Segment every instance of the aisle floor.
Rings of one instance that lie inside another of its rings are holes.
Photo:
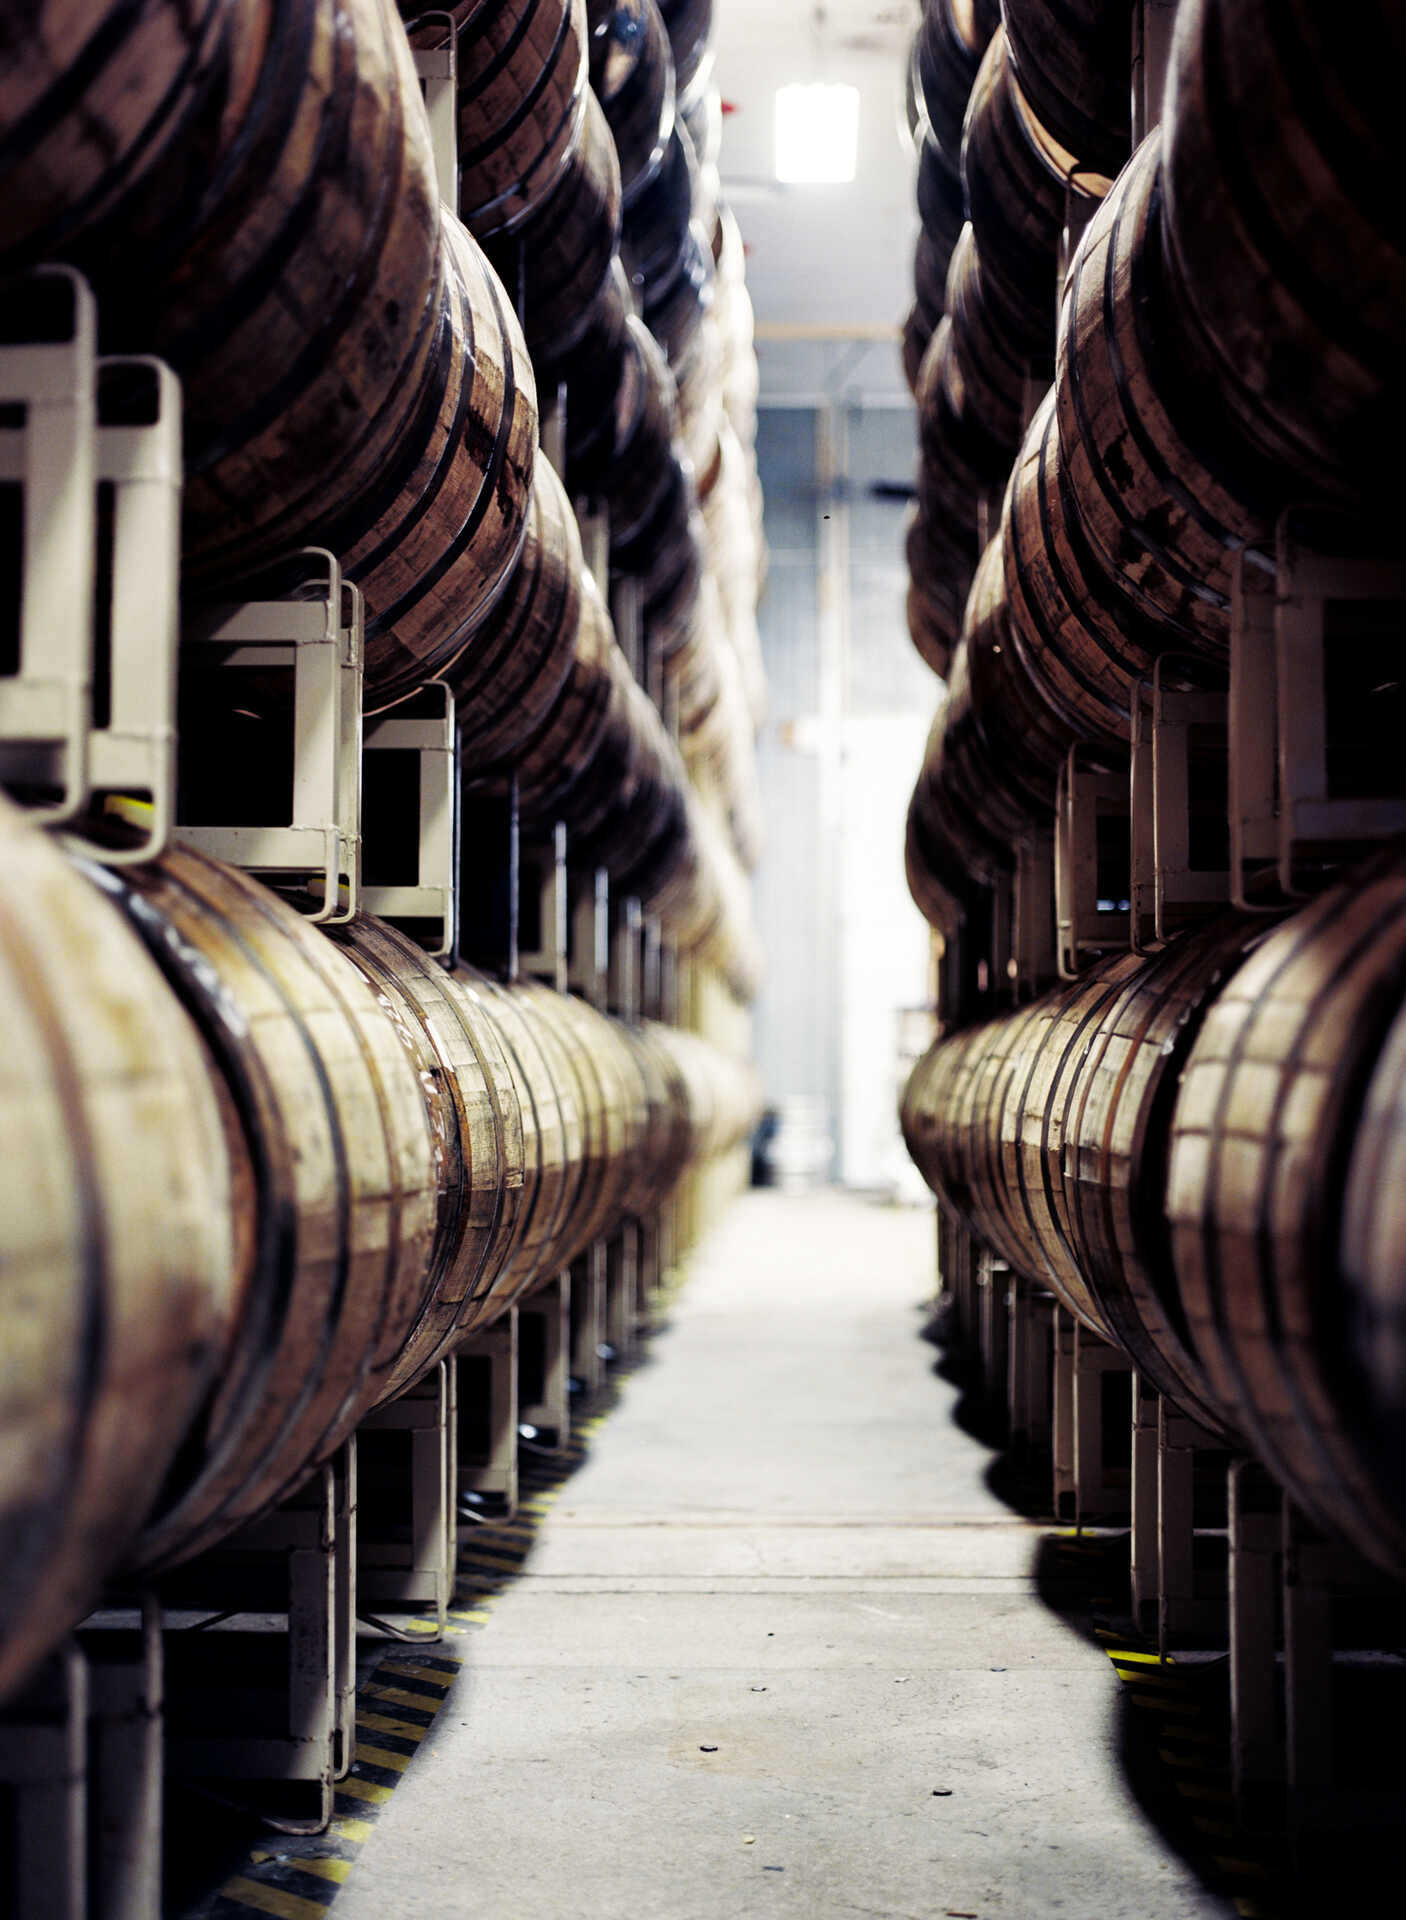
[[[981,1920],[1185,1920],[1235,1911],[1205,1889],[1138,1804],[1124,1770],[1118,1678],[1094,1639],[1042,1599],[1036,1561],[1048,1558],[1048,1529],[1016,1516],[987,1486],[992,1453],[953,1422],[956,1393],[921,1334],[932,1269],[932,1215],[844,1196],[750,1193],[731,1211],[579,1471],[547,1515],[521,1576],[499,1597],[430,1733],[384,1807],[336,1904],[337,1920],[567,1920],[751,1920],[751,1916],[979,1916]]]

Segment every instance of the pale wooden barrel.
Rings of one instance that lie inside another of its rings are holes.
[[[1299,1505],[1396,1575],[1406,1574],[1406,1506],[1395,1470],[1383,1473],[1379,1447],[1362,1437],[1368,1398],[1361,1362],[1362,1310],[1339,1266],[1345,1216],[1357,1246],[1368,1229],[1391,1236],[1402,1199],[1393,1189],[1364,1194],[1359,1167],[1352,1215],[1344,1216],[1345,1188],[1356,1138],[1372,1141],[1372,1107],[1365,1135],[1358,1136],[1374,1071],[1391,1039],[1406,992],[1406,867],[1395,849],[1273,931],[1236,972],[1207,1016],[1190,1053],[1174,1112],[1166,1203],[1179,1295],[1217,1412],[1246,1438]]]
[[[927,117],[936,139],[955,165],[959,162],[964,114],[983,54],[1000,20],[999,10],[976,0],[927,0],[916,46],[916,67]]]
[[[1146,139],[1095,215],[1072,263],[1059,342],[1057,409],[1063,472],[1093,559],[1171,648],[1228,659],[1232,561],[1243,550],[1264,569],[1272,568],[1273,506],[1247,501],[1217,449],[1219,402],[1191,383],[1165,327],[1166,293],[1161,266],[1161,130]]]
[[[659,171],[673,129],[675,98],[673,59],[668,34],[655,0],[589,0],[590,47],[590,80],[612,131],[620,164],[624,204],[628,207]]]
[[[587,103],[587,26],[585,0],[455,0],[447,9],[453,18],[457,55],[459,214],[481,240],[519,228],[551,193],[580,142]],[[443,44],[442,25],[416,26],[417,16],[426,11],[416,0],[398,0],[416,48]]]
[[[1061,1180],[1069,1240],[1107,1327],[1144,1377],[1191,1416],[1211,1429],[1225,1429],[1224,1413],[1215,1409],[1179,1298],[1163,1212],[1172,1113],[1187,1055],[1221,985],[1263,933],[1263,921],[1228,916],[1209,928],[1185,935],[1132,969],[1090,1033],[1070,1053],[1052,1096],[1062,1148],[1052,1177]]]
[[[1406,64],[1406,16],[1393,0],[1356,7],[1348,17],[1322,0],[1197,0],[1179,9],[1166,107],[1168,240],[1173,279],[1189,320],[1185,347],[1251,450],[1279,476],[1285,498],[1400,496],[1399,449],[1406,418],[1400,369],[1406,346],[1406,253],[1397,188],[1400,172],[1399,79]]]
[[[584,564],[575,512],[548,459],[537,460],[523,551],[500,599],[443,676],[455,695],[456,713],[468,776],[511,764],[546,719],[570,672],[581,615],[581,581]]]
[[[204,1046],[153,962],[110,903],[66,862],[53,841],[0,802],[0,998],[6,1042],[0,1072],[0,1300],[5,1332],[0,1393],[0,1699],[8,1696],[89,1606],[151,1507],[211,1379],[225,1360],[249,1275],[241,1225],[252,1177],[240,1130]]]
[[[202,1031],[230,1088],[248,1139],[258,1192],[256,1265],[234,1347],[202,1417],[202,1446],[185,1459],[133,1551],[132,1565],[146,1569],[188,1557],[276,1503],[333,1451],[385,1391],[422,1307],[436,1227],[436,1172],[422,1091],[405,1048],[364,976],[322,933],[253,879],[196,854],[175,849],[152,868],[125,869],[112,888]]]
[[[520,1085],[531,1117],[531,1146],[527,1188],[530,1200],[517,1244],[497,1283],[494,1302],[506,1304],[561,1268],[560,1251],[565,1243],[581,1175],[579,1113],[569,1065],[553,1023],[534,1014],[517,986],[485,981],[481,985],[505,1045],[518,1064]]]
[[[549,196],[514,235],[488,241],[487,252],[520,316],[526,341],[534,358],[559,358],[579,341],[609,274],[620,238],[622,184],[613,141],[599,104],[589,91],[581,139]]]
[[[435,1161],[436,1229],[418,1314],[385,1383],[382,1399],[393,1398],[451,1351],[459,1331],[497,1280],[514,1239],[518,1130],[504,1127],[504,1110],[511,1095],[494,1024],[456,988],[451,976],[396,930],[366,915],[332,936],[366,978],[404,1046],[424,1099]]]
[[[1091,171],[1112,179],[1127,160],[1131,137],[1130,112],[1133,5],[1130,0],[1003,0],[1002,14],[1017,80],[1039,121],[1072,157]]]

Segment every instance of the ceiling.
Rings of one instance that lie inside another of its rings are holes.
[[[914,196],[915,162],[903,128],[904,70],[921,9],[917,0],[828,0],[714,0],[716,75],[725,102],[733,108],[724,121],[721,172],[748,249],[748,281],[757,315],[763,401],[811,400],[828,396],[874,401],[906,399],[896,335],[912,299],[911,262],[918,227]],[[847,81],[861,92],[857,177],[851,185],[780,185],[773,172],[773,95],[787,81]]]

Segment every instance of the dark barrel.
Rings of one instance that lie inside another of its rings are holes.
[[[1039,121],[1080,166],[1111,180],[1127,161],[1131,138],[1132,0],[1003,0],[1002,16],[1020,89]]]

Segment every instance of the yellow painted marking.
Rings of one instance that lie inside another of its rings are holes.
[[[394,1676],[414,1677],[435,1685],[444,1691],[448,1690],[458,1676],[457,1662],[454,1672],[422,1667],[397,1667],[389,1670]]]
[[[476,1609],[450,1610],[449,1617],[455,1620],[476,1623],[486,1622],[490,1616],[490,1608],[478,1608]]]
[[[1149,1652],[1115,1648],[1105,1649],[1111,1660],[1120,1663],[1124,1662],[1161,1667],[1172,1663],[1163,1661],[1159,1655]]]
[[[277,1917],[281,1920],[324,1920],[327,1910],[325,1904],[304,1898],[277,1887],[265,1885],[243,1876],[237,1876],[225,1884],[221,1891],[223,1897]]]
[[[410,1764],[410,1757],[379,1747],[357,1741],[356,1756],[357,1761],[395,1772],[403,1772]]]
[[[428,1729],[424,1726],[363,1710],[357,1713],[356,1724],[358,1730],[364,1727],[369,1730],[392,1734],[418,1743]]]
[[[1261,1920],[1262,1910],[1253,1900],[1243,1899],[1236,1899],[1235,1906],[1236,1913],[1241,1916],[1243,1920]]]
[[[350,1775],[336,1784],[337,1793],[344,1793],[355,1799],[377,1805],[382,1804],[389,1799],[392,1789],[388,1787]]]
[[[308,1872],[316,1877],[341,1884],[346,1881],[351,1871],[352,1862],[336,1856],[297,1857],[293,1863],[299,1871]]]
[[[373,1823],[347,1815],[337,1814],[329,1825],[328,1831],[333,1837],[355,1844],[360,1844],[370,1837],[374,1829]]]
[[[370,1682],[361,1690],[362,1697],[373,1698],[394,1705],[413,1707],[432,1712],[436,1711],[441,1702],[422,1695],[376,1683]]]

